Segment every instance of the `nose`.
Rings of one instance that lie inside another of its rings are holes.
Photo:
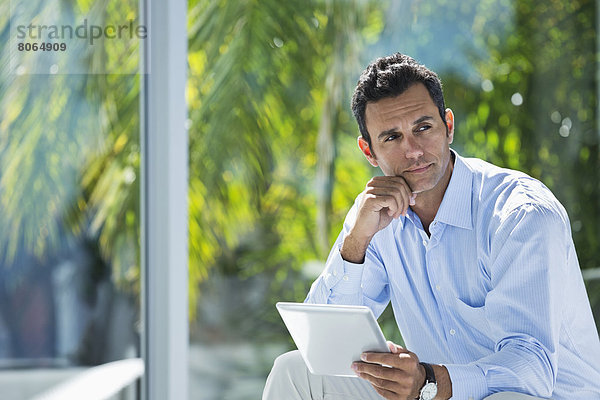
[[[423,156],[424,153],[422,147],[414,137],[409,136],[405,141],[406,148],[405,151],[405,157],[408,159],[418,159]]]

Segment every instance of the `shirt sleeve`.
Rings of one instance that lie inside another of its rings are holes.
[[[492,393],[504,391],[511,391],[549,398],[552,394],[557,374],[557,360],[562,311],[561,306],[564,294],[561,285],[565,278],[570,256],[575,258],[566,211],[528,204],[514,210],[502,220],[495,231],[490,234],[490,263],[489,270],[492,288],[485,300],[485,316],[490,328],[490,335],[495,344],[495,352],[468,365],[446,365],[452,381],[453,399],[480,399]]]
[[[364,305],[369,307],[377,318],[383,312],[389,301],[389,291],[388,278],[383,263],[374,248],[373,244],[379,233],[374,236],[366,252],[365,261],[361,264],[352,263],[344,260],[339,252],[345,236],[353,225],[356,217],[358,198],[354,205],[347,215],[343,229],[332,248],[323,271],[312,285],[305,302],[309,303],[320,304]]]

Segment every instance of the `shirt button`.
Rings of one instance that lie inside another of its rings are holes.
[[[452,335],[455,335],[456,331],[454,329],[450,329],[449,333]]]
[[[348,281],[349,279],[350,278],[346,275],[344,275],[343,278],[344,281]]]
[[[439,290],[437,291],[441,290],[441,286],[439,284],[435,286],[436,290]]]
[[[333,271],[333,276],[337,276],[337,271]]]
[[[424,241],[422,242],[424,246],[427,246],[427,241],[426,240],[422,240]]]

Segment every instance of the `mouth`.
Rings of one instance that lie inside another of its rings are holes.
[[[407,173],[419,174],[420,173],[426,172],[433,164],[427,164],[427,165],[419,167],[415,167],[405,171]]]

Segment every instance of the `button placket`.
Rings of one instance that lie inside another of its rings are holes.
[[[446,335],[450,337],[455,335],[456,331],[452,327],[454,323],[451,319],[445,312],[444,292],[440,283],[440,279],[439,277],[440,273],[437,269],[439,265],[435,257],[437,246],[430,242],[429,248],[426,249],[426,272],[432,292],[433,299],[437,303],[440,310],[440,313],[442,328]],[[433,234],[431,240],[434,240]]]

